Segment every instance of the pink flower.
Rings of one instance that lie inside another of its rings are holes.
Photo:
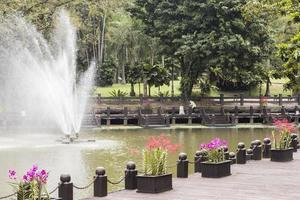
[[[159,135],[161,136],[153,136],[149,138],[147,144],[146,143],[146,148],[150,150],[158,148],[160,148],[169,152],[176,152],[177,150],[180,146],[179,144],[172,143],[170,139],[171,138],[169,138],[163,134]]]

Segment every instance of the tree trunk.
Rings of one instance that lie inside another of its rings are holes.
[[[147,86],[148,84],[146,80],[144,80],[143,87],[143,91],[144,89],[143,94],[144,92],[144,97],[145,97],[149,96],[147,94]]]
[[[152,86],[148,85],[149,97],[151,97],[151,87]]]
[[[270,86],[271,82],[269,77],[267,78],[266,87],[265,96],[270,96]]]
[[[99,66],[100,67],[101,67],[103,63],[104,57],[104,41],[105,33],[106,19],[106,15],[102,16],[102,24],[100,20],[99,28],[101,28],[101,32],[100,30],[99,35],[98,52]]]
[[[128,50],[126,46],[125,49],[125,63],[123,63],[122,68],[122,84],[126,84],[125,68],[125,66],[128,60]]]
[[[138,86],[139,96],[141,93],[141,88],[140,83],[139,81]]]
[[[134,85],[135,84],[131,83],[131,89],[130,96],[136,96],[134,89]]]
[[[174,97],[174,66],[172,66],[172,72],[171,70],[172,75],[171,86],[171,97]]]

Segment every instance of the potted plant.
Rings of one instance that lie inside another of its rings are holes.
[[[11,169],[8,173],[9,178],[14,181],[11,184],[16,192],[17,200],[50,200],[50,197],[46,189],[46,185],[48,177],[48,172],[45,171],[47,170],[41,169],[43,170],[38,170],[38,166],[36,165],[32,165],[34,166],[23,175],[21,180],[18,180],[16,171]]]
[[[172,174],[167,172],[167,161],[168,153],[172,152],[176,152],[179,146],[178,144],[173,144],[169,138],[164,135],[159,136],[155,137],[154,136],[149,138],[146,147],[143,151],[143,175],[137,175],[137,192],[148,193],[157,193],[167,191],[172,189]]]
[[[207,143],[206,145],[205,143],[200,145],[200,149],[205,149],[208,153],[208,161],[202,163],[202,177],[214,178],[218,178],[227,176],[231,175],[231,166],[230,168],[231,161],[225,159],[224,150],[225,149],[226,149],[228,144],[226,140],[222,140],[218,138],[216,138]]]
[[[285,162],[292,161],[293,159],[293,150],[290,146],[292,140],[291,133],[296,130],[293,124],[288,122],[289,121],[285,119],[283,120],[275,120],[274,123],[276,130],[272,132],[273,140],[271,151],[271,161],[280,162]]]

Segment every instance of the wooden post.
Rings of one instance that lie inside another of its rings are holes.
[[[162,114],[162,110],[161,105],[158,109],[158,113],[157,111],[158,116],[160,116],[160,118]]]
[[[97,103],[100,104],[101,102],[101,96],[100,92],[97,96]]]
[[[240,94],[240,105],[243,106],[244,104],[244,95],[242,94]]]
[[[189,107],[188,112],[188,125],[192,125],[192,109],[193,108]]]
[[[140,105],[143,105],[143,95],[141,94],[139,94],[140,101]]]
[[[250,124],[253,124],[254,122],[254,118],[253,114],[254,116],[254,111],[253,106],[250,106],[249,115],[250,113]]]
[[[175,112],[176,108],[174,107],[172,107],[171,120],[172,118],[172,125],[175,125],[176,123]]]
[[[224,104],[224,94],[220,94],[220,105],[223,106]]]
[[[124,115],[123,125],[127,126],[128,124],[128,107],[124,107],[123,113]]]
[[[282,94],[279,94],[279,106],[282,106]]]
[[[237,124],[238,124],[239,120],[238,114],[239,116],[239,111],[238,106],[235,106],[234,111],[235,115],[234,113],[234,123]]]
[[[111,124],[110,113],[110,107],[107,107],[107,121],[106,125],[110,125]]]

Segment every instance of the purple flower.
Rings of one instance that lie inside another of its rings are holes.
[[[42,183],[42,184],[46,184],[47,183],[48,173],[47,174],[46,170],[41,170],[39,173],[38,171],[36,175],[38,180],[38,181]]]
[[[221,140],[220,138],[216,138],[212,140],[209,143],[205,144],[200,144],[200,148],[203,149],[211,150],[221,148],[225,146],[228,146],[228,142],[225,140]]]
[[[38,170],[38,166],[37,165],[33,165],[32,169],[31,170],[35,172]]]
[[[16,175],[16,171],[14,170],[9,170],[8,175],[10,179],[16,180],[17,176]]]
[[[29,182],[28,177],[27,175],[23,175],[23,177],[22,177],[24,182]]]

